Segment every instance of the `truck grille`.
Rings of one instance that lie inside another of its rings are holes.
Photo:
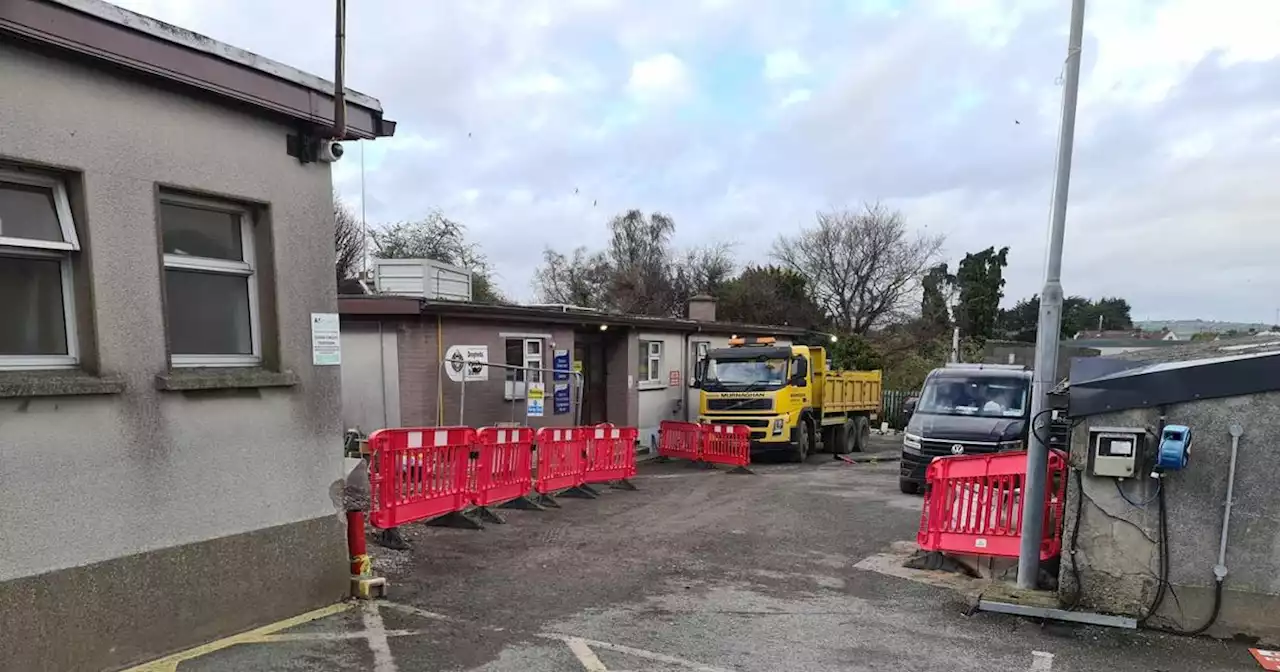
[[[770,421],[767,419],[739,418],[714,418],[710,420],[710,424],[731,425],[741,425],[753,428],[768,428]]]
[[[768,411],[773,409],[773,400],[768,398],[748,399],[720,398],[707,399],[708,411]]]

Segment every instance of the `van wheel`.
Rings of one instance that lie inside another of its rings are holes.
[[[915,495],[920,493],[920,485],[918,483],[904,479],[900,479],[899,482],[900,491],[904,494]]]
[[[807,458],[809,452],[811,439],[811,433],[808,421],[802,420],[798,423],[795,433],[795,442],[789,457],[791,462],[796,463],[803,463]]]

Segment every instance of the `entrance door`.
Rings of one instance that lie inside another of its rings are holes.
[[[581,423],[588,425],[605,422],[607,418],[606,389],[606,368],[603,344],[598,337],[587,340],[575,340],[574,349],[574,360],[581,363],[584,388],[582,392],[581,409]]]
[[[696,378],[697,364],[706,357],[710,347],[710,342],[701,340],[690,340],[689,345],[690,351],[686,360],[688,364],[685,382],[686,388],[685,421],[696,422],[700,412],[700,389],[687,387]]]

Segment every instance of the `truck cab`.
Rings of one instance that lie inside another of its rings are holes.
[[[751,430],[752,454],[783,452],[794,461],[802,461],[811,453],[825,447],[840,454],[859,449],[870,433],[869,417],[874,417],[880,406],[880,372],[851,372],[830,370],[824,348],[804,345],[777,345],[775,338],[731,339],[728,348],[712,349],[698,365],[693,385],[700,388],[699,423],[744,425]]]
[[[1024,366],[991,364],[950,364],[929,372],[913,413],[904,430],[900,471],[900,491],[910,494],[918,493],[924,487],[926,467],[934,458],[942,456],[991,453],[1012,450],[1025,450],[1028,434],[1032,372]]]

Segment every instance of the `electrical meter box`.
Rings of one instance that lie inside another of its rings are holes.
[[[1143,444],[1147,430],[1140,428],[1110,427],[1090,428],[1090,451],[1091,475],[1100,477],[1123,478],[1134,477],[1138,469],[1138,461],[1142,452]]]

